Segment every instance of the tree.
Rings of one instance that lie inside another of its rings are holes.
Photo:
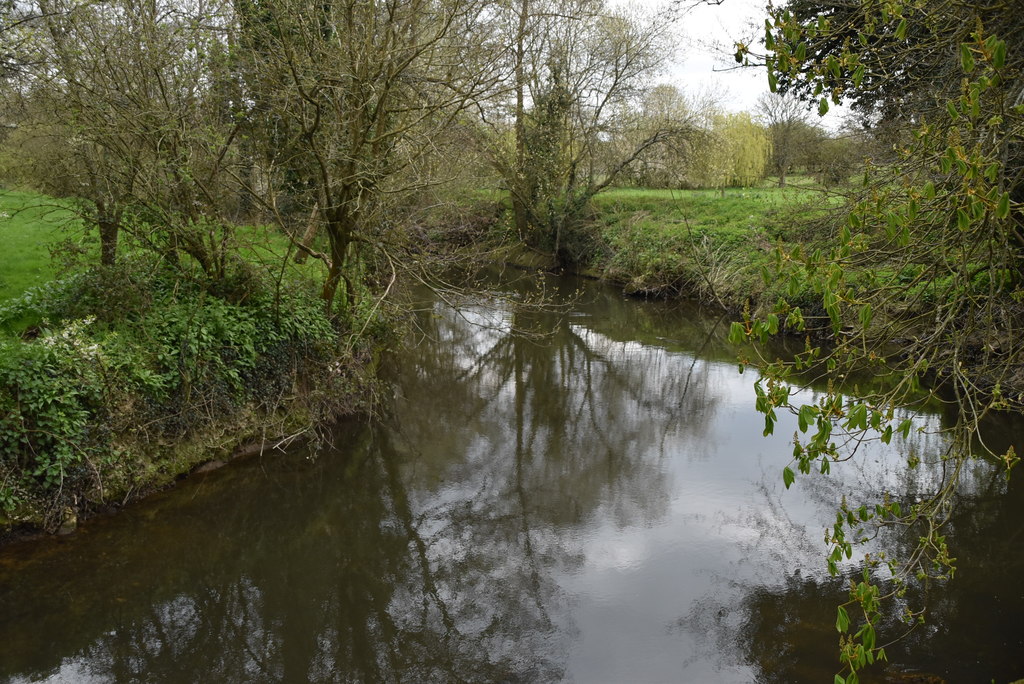
[[[716,188],[724,191],[725,187],[749,186],[758,182],[763,176],[771,149],[769,137],[765,128],[755,122],[749,113],[717,113],[710,117],[710,128],[694,151],[687,178],[688,184],[693,187]]]
[[[450,126],[480,93],[492,87],[495,79],[489,44],[479,30],[486,25],[485,4],[476,0],[433,2],[429,0],[338,0],[326,3],[307,0],[240,3],[240,42],[245,48],[243,60],[247,101],[253,104],[246,115],[263,117],[264,125],[276,129],[272,136],[266,127],[261,151],[266,182],[264,188],[240,178],[270,211],[285,224],[277,199],[284,196],[310,216],[329,243],[325,254],[297,241],[297,247],[324,261],[328,270],[321,293],[326,307],[333,312],[339,286],[344,284],[342,305],[350,304],[357,291],[356,277],[361,267],[356,247],[374,250],[384,247],[389,237],[387,220],[382,211],[387,199],[420,188],[425,181],[414,174],[417,164],[432,150],[432,139]]]
[[[878,502],[844,502],[828,535],[830,570],[876,527],[903,529],[916,543],[906,558],[872,559],[837,616],[846,681],[857,681],[857,670],[885,655],[876,638],[885,599],[901,596],[907,582],[932,576],[951,576],[955,564],[943,532],[955,503],[958,473],[978,449],[1008,470],[1018,461],[1016,451],[990,448],[980,431],[985,418],[1002,411],[1024,411],[1024,309],[1024,113],[1024,18],[1017,3],[1006,1],[929,0],[905,5],[893,2],[795,0],[772,10],[765,37],[771,87],[819,98],[819,111],[845,99],[858,108],[865,120],[899,125],[895,162],[868,169],[865,189],[851,204],[831,250],[779,255],[778,274],[793,299],[810,290],[821,299],[783,302],[766,315],[732,327],[734,339],[764,337],[783,326],[805,331],[805,306],[820,306],[830,345],[809,342],[795,362],[766,364],[757,387],[759,408],[766,414],[766,433],[773,429],[777,409],[793,409],[806,436],[795,441],[794,462],[783,474],[788,487],[797,471],[828,470],[834,462],[854,457],[859,440],[876,439],[886,443],[914,431],[913,409],[929,400],[954,404],[957,418],[949,432],[947,453],[948,475],[924,501],[907,501],[894,491]],[[830,389],[807,404],[790,390],[806,372],[828,374]],[[885,592],[871,569],[885,562],[892,583]],[[752,58],[749,46],[739,46],[738,59]],[[866,372],[885,382],[865,384]]]
[[[23,68],[32,62],[32,53],[30,41],[30,29],[40,18],[39,14],[16,0],[0,0],[0,81],[17,76]]]
[[[808,142],[807,105],[795,97],[776,93],[764,93],[757,100],[757,111],[762,124],[767,128],[771,141],[771,154],[769,164],[772,170],[779,180],[779,187],[785,187],[787,175],[795,163],[802,155],[802,149]]]
[[[1011,0],[983,0],[975,4],[961,0],[930,0],[914,3],[831,0],[791,0],[773,9],[770,28],[766,32],[767,64],[772,73],[770,83],[783,92],[792,92],[804,99],[825,97],[837,103],[841,98],[867,118],[906,121],[937,110],[944,101],[958,96],[963,74],[959,65],[960,45],[970,43],[980,24],[987,35],[999,35],[1007,44],[1008,55],[1019,55],[1022,43],[1019,5]]]
[[[615,116],[619,124],[616,131],[605,144],[599,167],[610,170],[659,130],[667,130],[675,132],[661,143],[647,148],[627,167],[620,172],[617,182],[657,188],[680,188],[684,186],[695,150],[707,142],[708,134],[706,123],[717,106],[711,97],[688,97],[674,85],[660,84],[645,93],[638,104],[629,103]]]
[[[226,6],[215,1],[190,5],[122,0],[101,4],[80,4],[63,0],[39,0],[37,28],[31,39],[38,61],[22,75],[17,93],[23,118],[19,123],[21,142],[36,151],[49,151],[49,158],[27,158],[21,169],[41,189],[86,201],[85,218],[99,229],[102,264],[114,263],[121,229],[129,228],[136,239],[176,264],[180,255],[189,255],[209,277],[225,276],[227,232],[224,165],[228,164],[237,126],[223,115],[213,94],[220,68],[221,44]]]
[[[661,19],[608,8],[602,0],[522,0],[503,8],[503,40],[509,47],[511,92],[500,92],[480,103],[482,118],[479,134],[492,162],[511,193],[516,232],[527,245],[551,253],[560,264],[577,260],[566,238],[577,225],[591,198],[609,185],[646,150],[682,133],[685,126],[670,126],[651,131],[623,156],[604,166],[600,163],[606,140],[616,134],[626,105],[642,95],[651,76],[659,69],[667,53],[664,42],[670,24]]]

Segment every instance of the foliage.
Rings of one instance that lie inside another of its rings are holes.
[[[663,18],[610,7],[602,0],[521,0],[501,10],[506,29],[498,33],[505,44],[512,87],[478,100],[482,119],[474,129],[479,142],[510,193],[517,236],[531,248],[551,254],[559,264],[572,264],[581,257],[571,248],[589,210],[590,200],[609,186],[646,151],[684,133],[685,121],[662,121],[628,143],[626,149],[609,160],[608,137],[631,127],[629,117],[621,117],[627,106],[644,93],[649,78],[659,70],[665,58],[665,44],[670,24]]]
[[[758,184],[763,176],[771,149],[771,141],[764,127],[755,122],[750,114],[746,113],[720,114],[713,117],[708,141],[696,147],[687,175],[687,182],[690,187],[703,188],[747,187]]]
[[[865,0],[847,4],[797,0],[773,11],[766,30],[771,86],[821,98],[819,110],[848,97],[871,118],[902,125],[895,164],[867,169],[863,193],[851,204],[831,249],[778,251],[774,277],[793,293],[810,288],[819,294],[821,319],[782,299],[770,314],[733,325],[733,339],[763,339],[783,328],[827,334],[828,345],[808,339],[806,351],[790,363],[764,363],[757,405],[766,415],[766,433],[773,431],[777,410],[792,410],[799,418],[792,465],[782,473],[788,487],[798,473],[828,472],[834,463],[854,457],[859,441],[905,439],[914,429],[913,408],[931,400],[947,401],[958,408],[945,453],[932,455],[948,462],[947,477],[923,500],[900,506],[899,492],[888,493],[881,502],[843,503],[828,534],[830,571],[876,528],[900,529],[917,544],[905,558],[870,559],[837,618],[843,668],[836,682],[858,681],[858,671],[885,655],[879,630],[886,607],[904,593],[907,581],[952,577],[956,566],[943,532],[956,498],[957,476],[977,447],[1008,473],[1018,459],[1014,449],[999,453],[990,451],[978,432],[984,418],[1001,411],[1024,411],[1024,278],[1024,219],[1020,204],[1024,194],[1021,13],[1006,2],[931,1],[905,4]],[[809,403],[794,391],[807,373],[827,375],[830,387]],[[865,370],[887,382],[864,387]],[[908,612],[905,618],[913,625],[921,614]]]
[[[36,344],[24,344],[11,340],[0,340],[0,504],[7,515],[28,503],[46,507],[45,517],[54,518],[67,502],[69,493],[81,488],[90,477],[89,469],[104,453],[105,440],[101,428],[108,420],[102,405],[102,383],[98,373],[98,349],[82,335],[90,321],[76,321]],[[48,502],[43,492],[54,493]]]
[[[225,426],[252,412],[271,420],[278,410],[304,402],[308,421],[328,420],[351,396],[352,388],[331,385],[344,372],[342,334],[328,319],[313,288],[293,279],[275,291],[271,283],[249,286],[250,297],[241,303],[217,296],[202,286],[173,278],[173,271],[127,274],[98,268],[52,284],[44,295],[33,291],[5,305],[0,317],[23,316],[28,310],[40,321],[35,338],[0,340],[0,503],[7,518],[54,527],[68,507],[78,511],[110,502],[112,496],[151,484],[152,471],[160,469],[160,445],[187,440],[214,426]],[[126,278],[145,293],[103,317],[69,318],[105,306],[96,293]]]

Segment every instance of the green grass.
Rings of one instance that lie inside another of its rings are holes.
[[[627,219],[638,220],[637,213],[644,212],[649,220],[670,231],[673,226],[724,233],[745,232],[770,226],[772,216],[779,211],[798,205],[821,200],[821,194],[806,187],[794,188],[744,188],[726,189],[724,193],[717,190],[681,190],[613,189],[595,197],[593,203],[601,217],[601,221],[608,225]]]
[[[287,237],[276,228],[271,226],[254,226],[245,225],[235,227],[233,237],[239,253],[247,261],[272,273],[280,272],[283,260],[287,254],[287,260],[284,264],[286,270],[318,281],[326,276],[326,268],[322,262],[316,259],[309,258],[302,264],[295,263],[294,258],[297,250],[291,245]],[[323,246],[318,245],[313,248],[322,250]]]
[[[786,188],[778,188],[768,181],[760,187],[719,190],[660,190],[629,188],[612,189],[595,197],[593,201],[595,220],[603,246],[590,267],[637,290],[653,292],[700,294],[734,304],[763,287],[759,269],[777,244],[794,241],[794,226],[801,225],[798,220],[834,206],[835,201],[809,184],[795,183]]]
[[[51,248],[68,237],[67,230],[76,226],[76,218],[70,210],[57,201],[34,193],[0,190],[0,302],[20,295],[30,288],[51,280],[55,274],[50,255]]]
[[[0,189],[0,302],[20,296],[28,290],[51,280],[56,276],[56,269],[50,251],[59,244],[70,239],[79,243],[78,247],[90,252],[98,252],[97,236],[83,234],[81,222],[65,202],[33,192],[5,190]],[[238,226],[234,232],[234,242],[245,259],[272,272],[280,271],[283,256],[289,251],[289,241],[276,229],[264,226]],[[289,259],[286,268],[317,280],[323,276],[323,265],[311,258],[302,266]],[[128,247],[122,242],[122,250]]]

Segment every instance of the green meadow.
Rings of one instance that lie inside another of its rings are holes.
[[[30,288],[47,282],[55,276],[54,260],[50,257],[52,250],[64,241],[71,239],[78,240],[82,238],[80,222],[67,204],[34,193],[6,190],[0,190],[0,301],[21,295]]]

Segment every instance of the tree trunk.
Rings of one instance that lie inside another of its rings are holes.
[[[304,247],[310,249],[318,229],[319,225],[317,220],[319,212],[319,204],[315,204],[313,209],[306,229],[299,243]],[[308,257],[308,253],[302,250],[298,250],[293,259],[296,264],[304,264]]]
[[[345,300],[347,304],[351,289],[345,273],[348,251],[352,240],[354,221],[351,216],[336,216],[327,222],[326,227],[330,245],[330,262],[327,277],[324,282],[321,295],[324,302],[327,315],[333,317],[336,297],[340,283],[344,281],[346,285]],[[336,214],[339,212],[328,210],[328,214]]]
[[[524,174],[533,172],[526,170],[526,144],[525,99],[526,79],[524,62],[526,53],[525,44],[527,26],[530,9],[529,0],[521,0],[519,8],[519,22],[516,36],[515,71],[516,104],[514,126],[516,150],[515,165],[513,171],[513,195],[512,200],[514,221],[519,239],[526,243],[529,237],[529,213],[526,204],[531,193],[523,195],[531,183],[525,181]]]
[[[102,266],[110,266],[114,265],[116,258],[119,230],[119,221],[102,218],[97,221],[101,247],[100,262]]]
[[[115,263],[119,233],[120,211],[112,211],[105,201],[95,201],[96,214],[95,218],[100,240],[100,263],[104,266],[111,266]]]

